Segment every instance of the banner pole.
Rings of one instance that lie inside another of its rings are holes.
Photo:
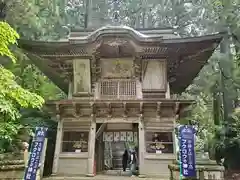
[[[181,140],[180,131],[180,127],[178,131],[179,131],[178,137],[179,141],[178,143],[179,145],[179,170],[180,174],[179,172],[180,176],[179,174],[179,180],[182,180],[182,171],[181,160],[182,162],[181,157],[181,146],[180,148],[181,144]]]
[[[28,163],[25,169],[24,178],[24,180],[35,180],[38,178],[39,166],[40,162],[41,162],[43,147],[47,131],[47,128],[41,127],[36,127],[35,132],[31,145],[29,156]]]

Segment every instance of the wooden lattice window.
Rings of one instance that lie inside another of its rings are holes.
[[[134,80],[102,80],[100,83],[100,96],[103,98],[120,99],[131,99],[136,98],[137,90],[136,85],[136,81]]]

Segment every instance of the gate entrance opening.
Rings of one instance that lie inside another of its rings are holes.
[[[138,136],[138,123],[125,123],[117,124],[113,123],[109,123],[107,124],[97,124],[96,140],[95,151],[95,158],[97,167],[96,168],[98,173],[102,174],[102,173],[114,175],[119,175],[128,174],[129,169],[129,165],[127,163],[127,167],[126,172],[123,172],[123,167],[122,158],[125,150],[129,151],[128,152],[128,159],[130,150],[136,150],[137,156],[138,158],[138,141],[139,143]]]

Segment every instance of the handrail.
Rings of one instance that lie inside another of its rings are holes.
[[[139,92],[141,92],[141,86],[137,80],[127,79],[104,79],[102,80],[101,80],[97,83],[95,91],[95,97],[98,99],[125,99],[123,100],[132,99],[139,99]]]

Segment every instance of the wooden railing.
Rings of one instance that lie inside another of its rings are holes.
[[[119,99],[123,100],[130,99],[137,99],[141,98],[141,85],[138,81],[134,80],[126,79],[106,79],[99,81],[96,86],[95,97],[95,98],[100,99]]]

